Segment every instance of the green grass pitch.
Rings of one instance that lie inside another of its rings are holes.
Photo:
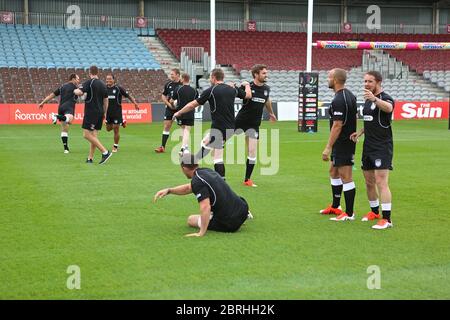
[[[320,132],[316,134],[298,134],[295,122],[264,123],[263,128],[280,129],[280,169],[275,176],[261,176],[257,165],[253,177],[258,189],[241,186],[245,165],[227,165],[227,181],[237,193],[246,198],[255,217],[234,234],[210,232],[203,238],[184,238],[185,234],[193,231],[186,224],[187,215],[198,212],[195,196],[170,196],[153,205],[152,197],[159,189],[188,182],[178,167],[169,160],[169,154],[155,154],[153,150],[160,142],[162,123],[132,125],[123,130],[120,151],[104,166],[98,166],[99,153],[91,166],[84,163],[88,149],[79,125],[73,125],[70,135],[71,154],[63,154],[57,126],[0,126],[0,251],[0,299],[450,299],[450,132],[446,121],[394,121],[394,170],[389,178],[393,198],[392,229],[380,231],[370,229],[371,223],[362,223],[359,218],[369,210],[359,163],[362,143],[358,143],[354,176],[357,189],[355,208],[358,221],[341,223],[331,221],[317,212],[329,203],[331,194],[328,175],[328,165],[320,160],[328,135],[327,122],[320,122]],[[78,265],[81,271],[81,290],[69,290],[66,285],[69,265]],[[381,290],[367,289],[368,269],[372,264],[380,268]],[[112,144],[112,134],[102,130],[100,138],[109,148]]]

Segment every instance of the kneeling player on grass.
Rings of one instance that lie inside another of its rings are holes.
[[[261,122],[264,106],[267,110],[271,121],[276,121],[277,119],[273,112],[271,101],[269,97],[270,89],[266,84],[267,78],[267,67],[264,65],[258,64],[253,66],[251,71],[254,79],[250,84],[252,95],[250,99],[243,99],[243,105],[236,118],[235,126],[236,128],[236,134],[245,133],[247,150],[248,154],[247,158],[244,185],[252,187],[257,187],[250,178],[256,162],[257,148],[259,137],[259,127]]]
[[[109,131],[114,130],[114,144],[112,150],[114,153],[118,151],[120,137],[119,130],[121,124],[125,129],[126,125],[126,120],[123,120],[122,111],[122,97],[128,98],[134,105],[136,110],[139,110],[139,107],[134,98],[122,87],[116,84],[114,75],[110,74],[106,78],[107,91],[108,95],[108,107],[106,117],[106,129],[109,133]]]
[[[185,195],[192,193],[196,196],[200,207],[200,214],[193,215],[189,216],[187,222],[189,226],[200,229],[195,233],[187,234],[186,236],[202,237],[209,230],[224,232],[236,232],[247,219],[252,217],[245,199],[237,195],[222,178],[218,173],[208,168],[199,168],[195,162],[195,157],[190,154],[184,154],[181,159],[181,169],[188,179],[192,179],[190,183],[171,188],[164,189],[157,192],[154,197],[154,202],[168,194]]]
[[[61,138],[63,143],[64,149],[64,153],[69,153],[68,140],[68,136],[69,126],[72,122],[74,117],[75,111],[75,105],[78,97],[74,94],[74,90],[78,88],[79,83],[80,79],[75,73],[69,75],[69,82],[66,83],[49,95],[38,105],[41,110],[44,104],[51,100],[57,96],[60,96],[60,100],[58,110],[58,114],[52,116],[52,121],[54,125],[59,120],[61,124]]]

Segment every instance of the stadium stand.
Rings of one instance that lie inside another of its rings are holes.
[[[60,27],[29,25],[10,25],[0,24],[0,103],[35,103],[62,83],[66,82],[69,74],[73,72],[77,72],[82,80],[87,79],[88,75],[86,69],[93,64],[97,65],[100,69],[100,77],[105,77],[107,73],[113,72],[120,83],[130,90],[138,102],[160,101],[160,91],[167,77],[151,53],[137,37],[138,31],[131,29],[120,29],[96,28],[71,30]]]
[[[263,61],[274,70],[304,70],[306,66],[306,34],[291,32],[253,32],[231,31],[217,31],[216,36],[217,63],[224,65],[232,65],[238,72],[242,70],[249,70],[256,61]],[[158,35],[175,56],[180,59],[181,47],[194,46],[204,47],[206,51],[210,52],[209,39],[209,32],[205,30],[171,30],[163,29],[156,31]],[[314,50],[313,69],[325,70],[333,68],[337,61],[345,69],[361,65],[362,50]],[[316,40],[332,38],[338,40],[346,40],[353,39],[352,35],[346,34],[315,33],[312,39]]]
[[[0,68],[0,103],[35,103],[57,88],[58,85],[66,82],[70,73],[76,72],[82,81],[88,79],[88,71],[84,69],[78,69],[70,68],[64,69],[48,68]],[[113,72],[119,84],[128,89],[138,102],[153,102],[160,101],[161,89],[167,80],[166,74],[161,70],[120,70],[100,69],[99,78],[105,79],[107,73]]]
[[[267,64],[271,70],[269,84],[272,89],[272,98],[276,101],[295,101],[297,97],[297,87],[291,85],[298,82],[298,70],[305,70],[306,33],[278,32],[260,32],[218,31],[216,36],[217,46],[217,63],[224,65],[232,65],[240,75],[242,79],[251,80],[249,69],[257,61]],[[362,62],[362,50],[327,50],[313,49],[313,56],[312,67],[319,72],[319,98],[323,101],[330,101],[334,94],[327,88],[327,71],[337,66],[349,70],[348,86],[362,102],[362,85],[361,81],[363,74],[360,67]],[[385,78],[383,86],[399,100],[427,100],[434,101],[446,98],[432,83],[449,92],[448,84],[442,76],[435,81],[430,78],[424,77],[431,82],[427,84],[421,77],[411,73],[411,76],[400,79]],[[450,70],[450,52],[444,51],[403,51],[385,50],[392,56],[406,64],[420,75],[426,70]],[[396,41],[441,42],[450,40],[450,35],[372,34],[314,33],[313,40],[323,40]],[[195,30],[157,30],[158,35],[175,56],[179,58],[182,47],[193,46],[199,46],[209,50],[209,31]],[[207,79],[199,82],[202,89],[210,85]]]
[[[87,28],[71,29],[49,26],[0,24],[0,36],[2,45],[0,49],[0,67],[20,67],[37,68],[41,67],[52,68],[82,68],[94,64],[100,68],[121,69],[155,70],[160,69],[160,65],[137,37],[137,31],[130,29]]]

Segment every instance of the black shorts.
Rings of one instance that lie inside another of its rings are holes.
[[[103,113],[93,113],[91,114],[85,114],[84,118],[83,119],[82,128],[85,129],[92,131],[97,130],[101,130],[103,122]]]
[[[208,144],[206,146],[210,148],[217,149],[223,149],[224,147],[225,142],[234,135],[234,129],[225,129],[211,128],[211,130],[209,134],[210,140]]]
[[[248,217],[248,212],[249,210],[248,205],[245,199],[241,197],[243,204],[242,209],[237,212],[233,212],[226,215],[223,215],[219,213],[212,213],[212,217],[210,221],[207,229],[209,230],[221,232],[235,232],[239,230],[239,229]]]
[[[60,115],[64,115],[68,114],[75,115],[75,106],[73,105],[63,105],[65,104],[58,106],[58,114]]]
[[[235,133],[239,135],[240,134],[245,133],[245,136],[250,138],[259,140],[259,126],[249,126],[243,125],[236,123],[236,128]]]
[[[180,126],[194,126],[194,118],[186,119],[185,119],[181,118],[183,119],[177,119],[177,124]]]
[[[169,108],[169,107],[166,106],[165,114],[164,116],[164,120],[171,120],[173,119],[173,115],[178,111]]]
[[[364,154],[363,152],[362,159],[362,164],[361,169],[366,171],[367,170],[381,170],[385,169],[389,170],[393,170],[392,161],[392,155],[388,153],[382,154],[370,153],[372,154]]]
[[[109,110],[108,110],[106,118],[106,122],[109,124],[122,124],[123,122],[122,111],[109,112]]]
[[[330,158],[333,165],[333,167],[349,166],[353,166],[354,164],[354,154],[331,154],[331,156]]]

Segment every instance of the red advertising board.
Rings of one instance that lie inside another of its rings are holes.
[[[394,114],[394,120],[405,119],[447,119],[449,116],[449,101],[439,102],[411,102],[399,101],[395,103]]]
[[[51,123],[51,119],[52,115],[57,113],[58,105],[56,104],[46,104],[41,111],[36,104],[0,104],[0,124],[46,124]],[[123,118],[127,120],[128,123],[148,123],[152,122],[151,103],[145,103],[139,104],[140,110],[135,110],[134,105],[130,103],[124,103],[122,106],[122,110]],[[81,124],[84,114],[84,104],[77,104],[75,109],[74,122],[76,124]]]

